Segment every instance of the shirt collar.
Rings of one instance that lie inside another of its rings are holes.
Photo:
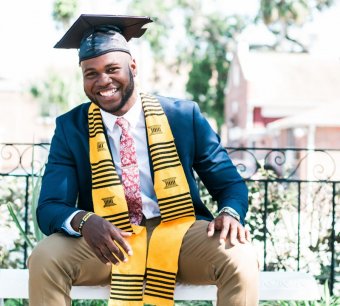
[[[139,94],[137,94],[137,98],[135,103],[134,104],[127,113],[125,113],[122,117],[128,121],[131,128],[135,128],[137,126],[142,110],[142,106],[141,99]],[[109,113],[101,109],[100,110],[102,116],[103,122],[107,129],[112,133],[117,119],[119,117],[117,116]]]

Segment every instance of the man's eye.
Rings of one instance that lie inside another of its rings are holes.
[[[108,71],[108,73],[113,73],[118,69],[116,68],[109,68]]]
[[[89,72],[91,73],[87,73],[86,76],[88,78],[92,78],[96,76],[96,72]]]

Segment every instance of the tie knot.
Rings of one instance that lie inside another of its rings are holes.
[[[122,130],[126,130],[127,132],[129,124],[127,120],[125,118],[121,117],[119,117],[119,119],[118,117],[116,121],[115,125],[116,124],[122,128]]]

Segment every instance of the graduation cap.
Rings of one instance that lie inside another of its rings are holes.
[[[146,30],[143,26],[148,23],[152,22],[151,18],[144,16],[103,15],[82,14],[74,23],[61,39],[53,48],[72,48],[79,49],[79,61],[81,61],[102,55],[109,52],[116,51],[126,52],[130,54],[129,48],[127,42],[132,38],[138,38],[142,36]]]

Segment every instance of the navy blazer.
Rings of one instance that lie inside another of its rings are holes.
[[[243,180],[232,163],[225,149],[221,146],[219,137],[211,128],[208,122],[202,115],[197,104],[193,102],[157,96],[166,114],[172,131],[179,156],[189,185],[197,219],[211,220],[213,216],[202,202],[194,175],[194,171],[198,174],[214,200],[218,201],[218,209],[228,206],[237,211],[241,218],[242,224],[248,208],[248,193],[247,188]],[[88,211],[93,211],[93,207],[91,191],[91,173],[89,155],[88,111],[90,103],[85,103],[57,118],[55,133],[52,139],[48,161],[43,178],[37,213],[37,217],[40,228],[47,235],[61,231],[63,222],[77,209],[82,209]]]

